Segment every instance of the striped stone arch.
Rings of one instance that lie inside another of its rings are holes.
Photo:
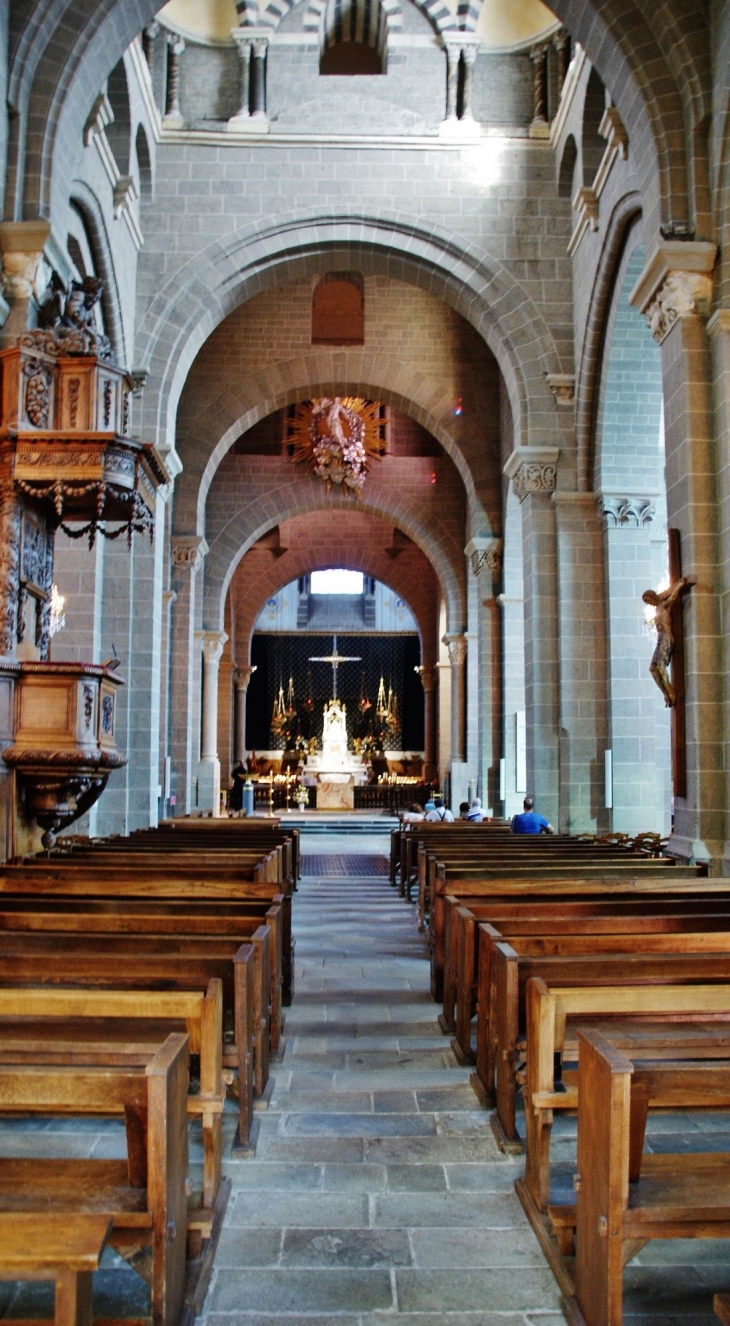
[[[295,7],[299,0],[269,0],[266,8],[260,17],[243,19],[243,12],[256,9],[255,0],[238,0],[238,11],[241,22],[258,22],[275,30],[287,14]],[[422,10],[438,33],[455,30],[458,26],[457,21],[442,0],[412,0],[416,7]],[[304,19],[303,30],[310,32],[320,32],[328,0],[311,0]],[[402,13],[398,0],[381,0],[381,6],[386,16],[389,31],[399,31],[402,27]]]
[[[302,26],[304,32],[320,34],[323,27],[325,14],[328,7],[328,0],[311,0],[305,13]],[[396,32],[402,30],[403,22],[402,11],[398,0],[379,0],[380,8],[385,15],[388,32]]]

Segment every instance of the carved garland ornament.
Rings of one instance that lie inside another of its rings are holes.
[[[319,398],[297,406],[290,428],[288,440],[293,447],[292,460],[296,463],[307,463],[309,472],[324,480],[328,494],[334,484],[340,486],[344,492],[360,496],[372,459],[380,459],[383,449],[382,422],[379,404],[358,398]]]
[[[38,360],[29,360],[26,365],[25,410],[26,416],[33,427],[44,428],[48,426],[50,410],[50,371],[46,364]]]

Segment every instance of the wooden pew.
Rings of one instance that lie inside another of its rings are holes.
[[[536,953],[540,948],[540,935],[545,937],[547,945],[561,934],[596,935],[596,942],[585,947],[598,951],[614,944],[604,937],[624,933],[639,935],[683,934],[697,932],[722,934],[730,929],[730,889],[723,895],[658,898],[651,894],[629,898],[607,895],[586,901],[565,899],[484,903],[470,901],[463,907],[455,899],[447,909],[446,941],[451,945],[444,979],[444,1013],[439,1021],[446,1031],[445,1013],[457,996],[457,1037],[453,1049],[462,1063],[471,1062],[471,1015],[476,1003],[477,1023],[476,1075],[472,1082],[483,1103],[490,1103],[494,1080],[494,1016],[493,951],[496,940],[515,941],[515,947],[531,935]],[[665,948],[663,941],[647,938],[646,951]],[[458,964],[458,975],[454,976],[453,963]],[[719,949],[724,941],[717,939]]]
[[[40,1158],[0,1159],[0,1213],[33,1213],[40,1208],[49,1213],[100,1214],[114,1221],[109,1242],[128,1259],[151,1247],[151,1293],[153,1326],[177,1326],[185,1297],[187,1226],[186,1180],[188,1164],[186,1100],[188,1072],[188,1037],[172,1034],[143,1071],[137,1069],[0,1067],[0,1114],[123,1115],[127,1129],[127,1157],[126,1161]]]
[[[471,1062],[471,1021],[476,1008],[478,985],[480,921],[493,926],[504,940],[511,941],[512,936],[532,934],[554,935],[566,932],[566,918],[569,931],[576,933],[613,934],[622,930],[631,933],[667,933],[693,930],[730,929],[730,892],[726,904],[702,902],[681,909],[669,903],[608,901],[594,904],[574,903],[551,904],[548,911],[540,916],[539,904],[495,904],[478,900],[462,901],[450,895],[445,896],[443,1006],[439,1021],[444,1033],[455,1032],[454,1052],[462,1063]],[[483,960],[490,961],[487,953]]]
[[[575,1222],[573,1208],[551,1206],[550,1173],[550,1141],[554,1113],[579,1108],[578,1076],[573,1061],[579,1057],[575,1032],[591,1027],[605,1033],[619,1050],[647,1059],[730,1059],[730,985],[708,985],[612,987],[586,986],[569,988],[549,987],[542,979],[531,979],[527,988],[528,1011],[526,1079],[525,1083],[526,1161],[524,1178],[515,1182],[518,1195],[551,1263],[568,1250]],[[684,1085],[684,1097],[663,1098],[665,1105],[690,1107],[694,1102]],[[571,1069],[563,1067],[563,1055],[570,1055]],[[633,1168],[641,1163],[639,1148]]]
[[[204,1154],[202,1208],[214,1208],[221,1180],[221,1118],[225,1097],[222,1073],[222,989],[220,980],[211,979],[205,992],[108,990],[29,988],[0,988],[0,1064],[17,1064],[93,1066],[145,1065],[171,1032],[182,1030],[189,1038],[190,1054],[199,1060],[199,1092],[187,1095],[187,1116],[201,1118]],[[251,1056],[248,1052],[248,1077],[239,1084],[243,1127],[250,1130],[252,1102]]]
[[[269,1042],[268,1011],[261,991],[268,988],[269,930],[261,926],[249,944],[242,945],[234,952],[223,955],[207,953],[140,952],[137,941],[107,940],[101,952],[98,946],[86,949],[78,945],[65,952],[59,945],[37,948],[24,936],[25,943],[19,951],[6,952],[0,940],[0,986],[25,986],[84,985],[95,989],[114,988],[145,990],[197,990],[206,988],[211,977],[222,981],[224,1016],[230,1011],[235,1037],[234,1042],[222,1041],[223,1067],[237,1070],[239,1082],[247,1082],[249,1044],[252,1037],[254,1094],[258,1101],[265,1102],[269,1093]],[[110,968],[110,953],[119,960]]]
[[[509,823],[499,820],[486,820],[479,823],[467,823],[463,821],[447,822],[419,822],[402,824],[400,828],[391,832],[391,882],[395,885],[397,875],[399,879],[399,893],[410,901],[412,885],[417,878],[417,853],[421,845],[442,843],[452,845],[482,843],[486,841],[486,835],[509,834]]]
[[[539,976],[551,987],[605,986],[618,990],[625,986],[706,985],[730,981],[730,952],[680,952],[646,955],[639,952],[606,953],[598,955],[518,955],[508,944],[498,943],[495,947],[496,1035],[496,1113],[491,1116],[492,1128],[500,1148],[506,1151],[520,1153],[523,1146],[516,1127],[517,1061],[520,1025],[525,1026],[526,986],[530,978]]]
[[[575,1274],[575,1297],[566,1300],[565,1309],[570,1326],[620,1326],[622,1319],[622,1266],[649,1240],[659,1238],[730,1238],[730,1155],[714,1153],[643,1156],[640,1175],[631,1182],[632,1076],[636,1090],[642,1079],[642,1066],[636,1066],[596,1031],[580,1035],[577,1220]],[[714,1080],[714,1104],[730,1105],[730,1063],[724,1063],[709,1069],[694,1065],[692,1072],[700,1096],[706,1078]],[[663,1075],[679,1073],[681,1066],[664,1064],[647,1070],[659,1084]]]
[[[31,1213],[0,1214],[0,1281],[53,1281],[55,1285],[54,1326],[92,1326],[92,1272],[97,1270],[112,1224],[111,1218],[103,1214],[49,1214],[39,1211]]]
[[[681,892],[689,880],[698,879],[694,868],[675,867],[665,871],[660,861],[655,861],[630,876],[622,866],[603,863],[599,867],[562,863],[558,866],[513,868],[509,874],[495,875],[483,870],[477,878],[449,878],[445,869],[440,869],[435,884],[434,904],[431,911],[428,939],[431,968],[431,994],[436,1001],[442,1002],[445,956],[446,897],[451,896],[467,902],[499,897],[579,895],[584,892],[585,896]],[[730,889],[730,882],[724,881],[724,890]]]

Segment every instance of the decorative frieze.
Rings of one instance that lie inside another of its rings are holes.
[[[554,491],[556,483],[559,448],[533,446],[517,447],[505,465],[504,472],[512,482],[514,492],[521,503],[530,493],[548,494]]]
[[[654,498],[618,495],[598,494],[598,510],[606,528],[631,528],[635,529],[646,528],[651,525],[656,514],[656,504]]]

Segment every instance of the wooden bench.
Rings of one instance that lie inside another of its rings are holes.
[[[135,941],[108,940],[103,950],[73,946],[68,952],[59,947],[35,949],[27,938],[21,950],[6,952],[0,939],[0,986],[33,986],[84,985],[95,989],[170,990],[186,991],[206,989],[211,977],[222,980],[224,1019],[229,1012],[234,1034],[234,1041],[223,1039],[222,1054],[223,1068],[237,1071],[238,1083],[248,1083],[249,1055],[253,1046],[253,1071],[254,1107],[265,1103],[269,1089],[269,1041],[268,1010],[261,992],[268,988],[269,930],[261,926],[252,939],[257,942],[243,945],[229,954],[140,952]],[[241,1137],[243,1143],[248,1112],[247,1089],[239,1102]],[[110,968],[111,949],[118,961]]]
[[[519,949],[532,937],[534,953],[540,952],[540,935],[549,943],[562,934],[595,935],[595,942],[586,943],[587,951],[615,947],[615,936],[627,932],[633,935],[702,932],[723,935],[730,923],[730,890],[709,896],[680,894],[662,899],[653,894],[632,897],[604,895],[581,900],[577,890],[571,898],[523,900],[515,903],[474,904],[456,911],[457,918],[464,923],[459,956],[463,964],[463,984],[459,990],[459,1056],[467,1063],[471,1055],[471,1023],[472,993],[465,983],[470,979],[473,959],[472,932],[477,936],[476,1051],[476,1072],[471,1083],[484,1104],[493,1103],[496,1028],[495,1022],[494,944],[502,938]],[[494,916],[495,924],[480,920],[472,927],[473,909]],[[664,947],[664,940],[647,939],[646,949]],[[502,908],[512,910],[512,917],[499,915]],[[725,943],[721,938],[715,941],[721,949]]]
[[[92,1272],[97,1270],[112,1224],[111,1218],[102,1214],[50,1214],[41,1211],[30,1213],[0,1214],[0,1280],[55,1281],[54,1326],[92,1326]]]
[[[611,987],[616,991],[633,986],[710,985],[730,981],[730,952],[678,952],[650,955],[627,951],[594,955],[518,955],[510,945],[498,942],[495,946],[496,1112],[491,1117],[493,1131],[500,1148],[509,1152],[521,1153],[522,1142],[516,1127],[516,1101],[518,1086],[518,1050],[520,1026],[526,1026],[526,987],[529,979],[540,976],[549,987]]]
[[[431,996],[440,1003],[443,999],[445,956],[446,896],[450,896],[466,903],[494,898],[511,898],[543,896],[576,896],[625,895],[680,892],[687,888],[687,882],[698,878],[693,868],[675,867],[666,871],[661,868],[662,862],[654,862],[649,869],[630,875],[622,868],[561,865],[556,868],[514,870],[508,875],[490,875],[484,872],[477,878],[447,878],[445,870],[437,876],[433,906],[429,922],[428,940],[431,968]],[[730,881],[719,880],[720,887],[709,892],[730,891]]]
[[[591,1027],[604,1032],[618,1049],[647,1060],[730,1060],[730,985],[550,988],[540,978],[528,982],[527,1067],[525,1089],[526,1156],[525,1175],[515,1185],[520,1200],[560,1283],[571,1287],[564,1258],[570,1254],[576,1217],[573,1205],[553,1205],[550,1183],[550,1141],[554,1113],[578,1109],[579,1100],[578,1075],[572,1062],[570,1070],[564,1067],[564,1055],[578,1060],[579,1031]],[[636,1111],[632,1174],[640,1168],[643,1133],[638,1128],[649,1104],[675,1108],[717,1104],[714,1097],[687,1077],[688,1069],[682,1068],[682,1080],[664,1081],[662,1096],[645,1092],[642,1109]]]
[[[710,901],[673,907],[671,903],[606,901],[601,903],[554,903],[541,915],[538,910],[541,904],[495,904],[478,900],[462,901],[448,894],[445,899],[443,1008],[438,1020],[444,1033],[456,1032],[452,1048],[461,1062],[471,1062],[471,1022],[477,1005],[479,980],[479,921],[492,925],[507,942],[517,935],[555,935],[568,930],[573,933],[614,934],[623,931],[636,934],[670,933],[691,930],[730,930],[730,891],[726,904]],[[488,952],[483,960],[489,962]]]
[[[205,992],[108,990],[28,988],[0,988],[0,1064],[99,1066],[145,1065],[172,1031],[181,1030],[188,1035],[190,1053],[199,1063],[199,1091],[187,1096],[187,1116],[201,1118],[203,1145],[203,1175],[202,1208],[214,1208],[221,1180],[221,1118],[225,1097],[222,1073],[222,990],[220,980],[211,979]],[[243,1114],[250,1129],[252,1102],[252,1077],[249,1052],[249,1076],[239,1086]]]
[[[187,1113],[188,1037],[173,1033],[143,1071],[133,1069],[0,1067],[0,1113],[8,1115],[123,1115],[127,1132],[127,1160],[31,1158],[0,1160],[0,1212],[8,1214],[36,1212],[103,1215],[114,1223],[108,1241],[139,1269],[144,1269],[144,1250],[151,1250],[150,1280],[153,1326],[178,1326],[185,1293],[187,1237],[186,1179],[188,1168]]]
[[[696,1096],[701,1099],[705,1087],[715,1104],[730,1105],[730,1062],[708,1066],[660,1064],[643,1071],[596,1031],[579,1032],[580,1045],[575,1280],[575,1297],[565,1299],[565,1313],[572,1326],[621,1326],[623,1265],[650,1240],[666,1238],[730,1238],[730,1154],[708,1153],[643,1156],[640,1173],[631,1174],[632,1138],[632,1098],[648,1074],[654,1080],[654,1095],[660,1095],[662,1078],[672,1081],[684,1067],[694,1080]]]

